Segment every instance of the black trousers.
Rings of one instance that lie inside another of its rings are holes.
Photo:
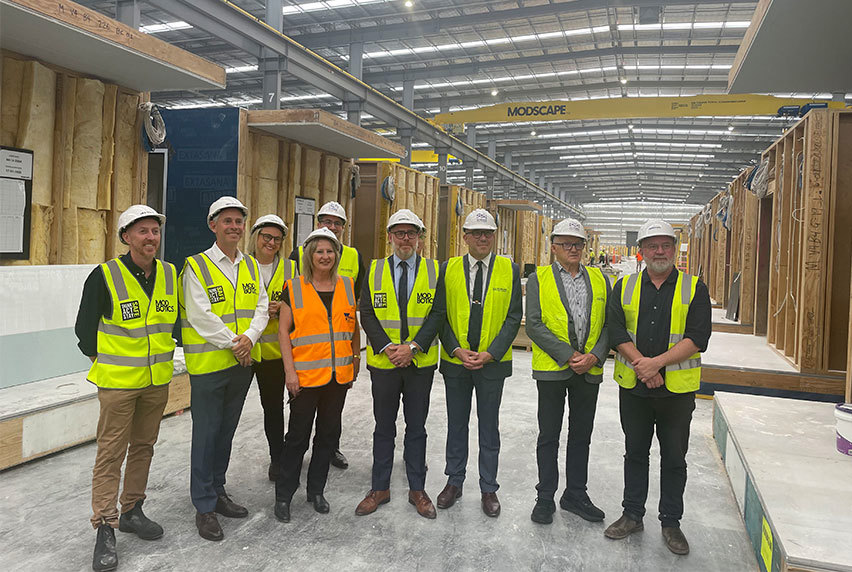
[[[311,434],[315,418],[316,426],[312,454],[307,476],[307,493],[313,495],[322,494],[326,484],[330,461],[340,431],[342,411],[348,387],[332,381],[324,386],[311,388],[302,388],[300,392],[290,403],[290,418],[280,463],[280,475],[276,483],[276,500],[289,502],[298,488],[304,456],[308,448]]]
[[[282,454],[284,442],[284,403],[285,387],[283,362],[281,358],[260,361],[253,364],[253,370],[257,380],[264,417],[264,429],[268,444],[271,462],[278,463]]]
[[[539,432],[536,451],[539,481],[536,487],[540,499],[552,499],[558,488],[558,452],[567,391],[569,411],[565,474],[566,478],[565,496],[573,500],[581,501],[587,498],[586,488],[588,477],[589,450],[594,424],[599,385],[586,382],[584,376],[574,376],[569,379],[550,381],[537,381],[538,397],[538,420]]]
[[[472,394],[475,389],[477,405],[479,454],[478,458],[479,472],[479,483],[481,492],[495,492],[500,488],[496,480],[500,447],[499,414],[505,378],[493,379],[486,378],[478,371],[465,371],[461,376],[444,375],[448,421],[448,428],[446,446],[446,464],[445,473],[448,477],[448,483],[461,488],[465,479],[468,459],[470,413],[472,401]]]
[[[401,396],[405,423],[404,446],[403,456],[410,489],[416,491],[425,490],[426,468],[426,453],[427,435],[425,425],[429,410],[430,395],[435,368],[418,368],[410,366],[388,370],[371,369],[371,374],[374,418],[372,484],[372,490],[389,490],[392,469],[396,434],[396,424]]]
[[[683,498],[687,477],[686,455],[688,448],[691,420],[695,405],[695,393],[688,393],[658,398],[650,397],[637,397],[631,391],[621,388],[619,395],[621,424],[625,437],[626,451],[624,465],[624,496],[622,505],[626,514],[637,521],[644,516],[649,484],[649,454],[652,438],[655,432],[660,446],[660,487],[659,518],[663,526],[678,527],[683,514]]]
[[[192,502],[199,513],[214,512],[218,494],[224,491],[225,477],[229,463],[233,438],[237,428],[247,393],[251,384],[252,368],[236,365],[225,370],[208,374],[190,375],[192,427],[190,489]]]

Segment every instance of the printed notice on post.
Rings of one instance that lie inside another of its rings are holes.
[[[26,204],[26,189],[24,180],[0,178],[0,252],[7,253],[17,253],[23,251],[24,225],[24,219]]]

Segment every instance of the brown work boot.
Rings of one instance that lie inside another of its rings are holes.
[[[356,508],[355,515],[362,516],[370,514],[376,511],[379,505],[384,504],[390,501],[390,493],[388,489],[380,491],[371,490]]]
[[[436,519],[436,510],[431,500],[425,491],[417,491],[409,490],[409,503],[415,506],[418,513],[422,516],[429,519]]]
[[[437,498],[437,507],[443,509],[449,508],[455,504],[456,500],[462,497],[462,488],[448,483]]]
[[[636,521],[624,514],[620,518],[609,526],[604,533],[607,538],[618,540],[625,538],[635,532],[643,531],[644,527],[642,520]]]
[[[679,527],[664,527],[662,529],[662,535],[669,550],[674,553],[680,555],[687,555],[689,552],[689,545],[687,540]]]

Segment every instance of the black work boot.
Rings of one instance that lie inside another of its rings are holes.
[[[116,542],[113,528],[106,524],[101,524],[97,530],[96,544],[94,550],[92,566],[93,570],[97,572],[103,572],[115,570],[118,565],[118,561],[116,549]]]
[[[159,524],[149,519],[143,512],[142,507],[144,501],[140,500],[131,510],[121,515],[119,521],[119,530],[128,533],[135,533],[140,539],[147,540],[155,540],[161,538],[165,532]]]

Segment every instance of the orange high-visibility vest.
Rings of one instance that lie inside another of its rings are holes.
[[[293,358],[301,387],[316,387],[328,384],[334,372],[337,383],[346,384],[354,380],[354,358],[352,343],[356,320],[356,310],[353,279],[339,275],[333,295],[331,317],[329,317],[325,305],[312,285],[306,282],[303,275],[287,281],[288,291],[295,329],[290,334]]]

